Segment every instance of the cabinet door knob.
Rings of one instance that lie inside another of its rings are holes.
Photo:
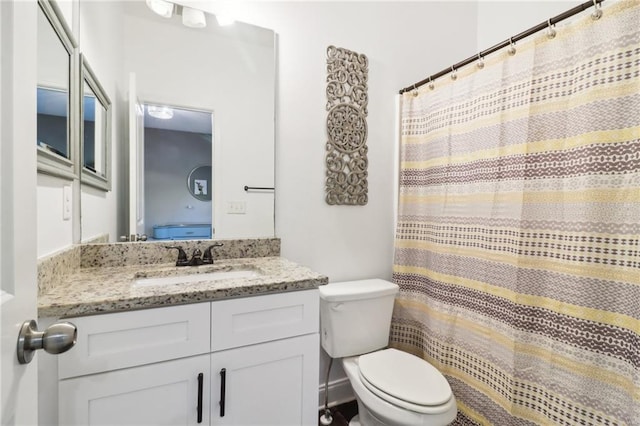
[[[221,382],[221,389],[220,410],[220,417],[224,417],[225,415],[225,404],[226,394],[225,396],[226,388],[226,370],[227,369],[223,368],[220,370]]]
[[[17,357],[20,364],[28,364],[33,358],[35,350],[42,349],[51,354],[59,354],[65,352],[75,345],[77,337],[77,329],[75,325],[69,322],[61,322],[55,323],[50,326],[43,332],[38,331],[36,320],[30,320],[23,323],[19,334],[17,346]]]

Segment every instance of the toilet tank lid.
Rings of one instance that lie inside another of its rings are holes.
[[[319,287],[319,292],[320,298],[326,301],[333,302],[346,301],[358,299],[366,299],[397,294],[399,286],[386,280],[378,279],[367,279],[362,280],[332,283]]]

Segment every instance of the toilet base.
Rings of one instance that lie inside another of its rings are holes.
[[[350,421],[349,426],[389,426],[390,424],[383,421],[376,417],[360,400],[356,395],[356,399],[358,406],[358,414]]]
[[[359,419],[359,415],[355,415],[351,420],[350,419],[349,426],[362,426]]]

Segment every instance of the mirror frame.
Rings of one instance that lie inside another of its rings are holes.
[[[87,185],[107,192],[111,190],[111,151],[112,117],[112,104],[106,92],[95,75],[84,54],[80,54],[80,62],[81,68],[80,73],[79,98],[81,101],[79,110],[80,132],[79,143],[80,149],[81,185]],[[103,153],[105,159],[104,166],[104,176],[89,169],[84,166],[84,89],[86,83],[96,96],[96,100],[105,108],[105,125]]]
[[[60,9],[54,1],[44,0],[38,0],[38,6],[48,20],[69,56],[69,80],[68,89],[69,103],[67,121],[67,131],[69,158],[65,158],[42,147],[36,145],[37,153],[37,172],[73,180],[79,177],[79,122],[79,108],[77,92],[78,88],[78,72],[79,54],[78,45],[71,30],[66,22]]]

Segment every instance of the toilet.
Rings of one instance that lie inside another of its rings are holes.
[[[394,300],[399,288],[396,284],[380,279],[370,279],[357,281],[334,283],[319,287],[320,296],[321,342],[323,349],[333,358],[342,358],[342,365],[356,396],[359,414],[351,420],[350,426],[409,426],[413,425],[442,426],[450,424],[457,416],[456,400],[446,379],[438,370],[426,361],[411,354],[387,347]]]

